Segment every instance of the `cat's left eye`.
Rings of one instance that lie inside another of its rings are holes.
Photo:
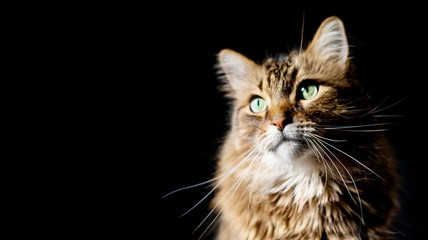
[[[251,100],[250,104],[250,108],[253,113],[260,113],[266,110],[267,106],[266,100],[260,97],[255,97]]]

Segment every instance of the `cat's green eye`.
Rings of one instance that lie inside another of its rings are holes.
[[[311,99],[317,95],[318,91],[318,85],[314,84],[310,83],[312,84],[306,84],[304,85],[300,88],[301,94],[302,99],[307,100]]]
[[[255,97],[251,100],[250,104],[250,108],[253,113],[260,113],[266,110],[267,106],[267,104],[265,100],[263,98],[259,97]]]

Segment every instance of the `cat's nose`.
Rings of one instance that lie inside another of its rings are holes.
[[[281,117],[277,117],[271,120],[271,124],[276,126],[279,131],[281,131],[285,128],[284,127],[286,119],[286,117],[282,116]]]

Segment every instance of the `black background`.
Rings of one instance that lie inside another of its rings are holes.
[[[426,20],[425,5],[401,4],[377,6],[352,3],[330,5],[297,7],[285,1],[281,3],[248,1],[244,5],[228,3],[146,3],[132,4],[111,2],[20,5],[6,17],[5,39],[9,41],[4,47],[9,52],[4,70],[14,74],[4,82],[16,84],[16,89],[4,88],[10,96],[4,105],[14,110],[4,113],[4,118],[13,120],[3,126],[13,137],[5,137],[4,151],[13,157],[3,159],[13,167],[4,167],[4,200],[10,201],[4,205],[6,229],[17,236],[26,235],[57,239],[103,238],[126,239],[199,239],[207,224],[192,233],[209,212],[209,197],[185,216],[179,217],[205,196],[211,189],[206,185],[162,197],[173,190],[209,180],[214,172],[217,151],[228,128],[228,105],[218,90],[219,84],[215,67],[217,53],[224,48],[231,48],[260,63],[267,56],[298,49],[301,42],[306,46],[323,20],[333,15],[340,17],[344,22],[350,46],[350,54],[357,66],[361,81],[375,106],[384,101],[382,107],[394,105],[380,113],[406,116],[383,120],[394,123],[387,133],[399,161],[398,171],[402,175],[400,197],[402,207],[395,222],[397,239],[422,239],[426,216],[426,142],[427,76]],[[304,32],[301,38],[303,18]]]
[[[154,233],[153,239],[199,239],[207,224],[191,234],[209,212],[209,197],[184,217],[179,217],[205,196],[211,190],[206,185],[176,193],[165,198],[161,197],[176,189],[209,180],[214,170],[216,152],[228,128],[227,104],[218,90],[219,83],[215,69],[216,55],[223,48],[233,49],[260,63],[266,56],[287,52],[300,47],[303,16],[304,20],[303,47],[309,42],[324,18],[335,15],[343,20],[350,45],[350,54],[357,66],[361,80],[375,106],[386,100],[383,106],[399,103],[381,113],[406,116],[383,120],[395,123],[387,134],[393,146],[399,162],[398,171],[402,176],[400,198],[402,207],[395,225],[398,239],[421,239],[426,209],[425,198],[426,182],[423,177],[427,175],[426,164],[426,128],[425,119],[427,78],[426,73],[426,18],[421,10],[422,6],[356,6],[352,4],[317,7],[292,7],[287,4],[261,3],[249,3],[245,6],[233,6],[226,4],[147,6],[142,13],[130,17],[125,15],[125,34],[132,39],[131,58],[126,60],[137,73],[128,89],[134,96],[133,111],[143,115],[137,129],[137,144],[133,145],[138,153],[131,164],[124,169],[133,176],[122,190],[122,195],[131,197],[129,210],[123,215],[125,230],[143,235]]]

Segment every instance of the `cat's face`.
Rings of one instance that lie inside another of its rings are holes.
[[[364,95],[355,80],[349,77],[348,48],[345,32],[341,21],[336,18],[329,18],[319,28],[313,40],[306,50],[292,53],[285,57],[274,59],[269,59],[260,65],[231,50],[223,50],[219,56],[220,65],[225,73],[227,90],[234,103],[234,110],[232,120],[232,126],[236,141],[236,146],[248,149],[256,145],[285,159],[294,159],[299,156],[310,154],[313,149],[312,136],[335,138],[322,129],[327,126],[341,125],[362,115],[361,110],[367,108]]]

